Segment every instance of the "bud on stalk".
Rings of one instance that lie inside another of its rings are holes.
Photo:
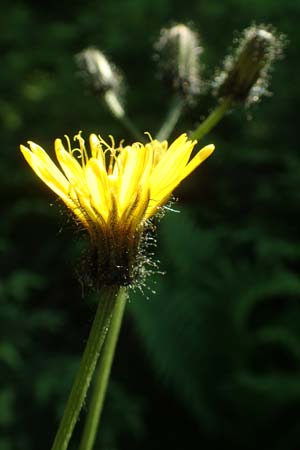
[[[155,46],[158,56],[160,69],[162,78],[170,85],[172,89],[178,92],[189,101],[200,92],[200,73],[199,56],[202,51],[197,34],[188,27],[182,24],[178,24],[168,29],[162,29],[160,38]]]
[[[270,67],[275,58],[282,52],[282,40],[271,31],[262,26],[252,26],[244,31],[243,36],[235,53],[226,58],[223,71],[217,76],[214,83],[215,93],[218,97],[236,102],[244,102],[248,103],[257,102],[263,94],[267,93],[268,77]]]
[[[102,52],[95,48],[88,48],[76,55],[75,60],[81,71],[81,75],[84,81],[91,90],[96,94],[102,95],[107,105],[117,118],[124,116],[124,109],[120,99],[121,86],[122,80],[116,69],[108,60]]]

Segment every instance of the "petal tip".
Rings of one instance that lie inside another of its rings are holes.
[[[27,152],[25,151],[29,151],[29,149],[25,146],[22,144],[19,146],[22,153]]]
[[[213,144],[209,144],[207,145],[200,150],[201,154],[203,152],[206,156],[207,157],[214,152],[215,148],[215,145]]]
[[[54,148],[56,153],[61,152],[64,150],[65,150],[62,140],[60,138],[56,138],[54,142]]]

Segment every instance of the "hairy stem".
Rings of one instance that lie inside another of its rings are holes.
[[[84,402],[88,388],[92,378],[98,358],[106,336],[110,322],[112,313],[116,300],[119,288],[114,286],[105,288],[101,292],[101,297],[88,339],[71,392],[68,399],[63,416],[61,421],[51,450],[66,450],[67,448],[80,412]]]
[[[173,99],[171,106],[167,114],[167,116],[162,126],[158,132],[156,136],[156,139],[160,141],[167,139],[168,139],[176,125],[182,113],[184,106],[185,103],[183,97],[179,95],[176,95]]]
[[[127,297],[127,293],[124,287],[119,292],[113,312],[109,329],[99,361],[95,376],[91,399],[80,445],[80,450],[92,450],[96,437],[102,412],[108,383],[114,356],[124,313]]]
[[[227,111],[228,111],[232,104],[232,102],[230,99],[226,99],[222,101],[221,102],[212,112],[198,127],[195,131],[191,133],[190,138],[192,139],[196,139],[199,141],[210,131],[211,131],[223,117]]]

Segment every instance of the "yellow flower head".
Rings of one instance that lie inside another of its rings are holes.
[[[121,143],[117,148],[112,140],[111,146],[95,134],[90,135],[90,155],[87,150],[80,133],[73,138],[79,144],[73,149],[67,137],[67,150],[60,139],[55,139],[55,151],[59,166],[55,164],[44,150],[38,145],[29,141],[29,148],[21,145],[21,150],[26,160],[35,172],[64,202],[89,232],[94,250],[93,260],[90,264],[98,285],[109,284],[131,284],[141,236],[147,222],[168,200],[172,192],[179,184],[186,177],[214,151],[214,145],[207,145],[190,160],[190,157],[196,142],[188,139],[186,134],[182,134],[169,147],[167,141],[150,140],[146,145],[138,142],[126,146]]]

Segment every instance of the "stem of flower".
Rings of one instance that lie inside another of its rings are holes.
[[[104,100],[107,106],[116,119],[118,119],[123,126],[132,134],[133,138],[137,139],[137,141],[144,142],[145,138],[136,127],[132,121],[130,120],[125,111],[118,98],[113,90],[108,90],[104,95]]]
[[[92,391],[91,401],[89,407],[79,450],[92,450],[95,441],[103,407],[106,392],[114,355],[118,339],[124,313],[127,297],[127,293],[125,288],[121,288],[118,294],[111,321],[102,352],[99,361],[97,370],[95,376],[94,385]]]
[[[73,386],[66,405],[64,413],[51,450],[67,450],[68,446],[70,440],[81,409],[83,405],[90,382],[102,347],[107,333],[111,318],[112,313],[117,297],[119,288],[115,286],[107,287],[101,291],[101,297],[88,339]]]
[[[156,136],[156,139],[160,141],[167,139],[168,139],[179,119],[181,114],[182,114],[183,108],[185,103],[183,97],[179,95],[176,95],[173,99],[171,106],[169,110],[166,118],[162,126],[158,132]]]
[[[229,109],[232,105],[232,103],[231,99],[224,99],[212,112],[198,127],[190,136],[191,139],[196,139],[199,141],[213,128],[215,127],[218,122],[222,119],[225,114]]]
[[[129,117],[125,114],[123,115],[125,116],[119,117],[120,122],[131,134],[133,138],[142,143],[143,143],[146,141],[145,136],[141,134]]]

